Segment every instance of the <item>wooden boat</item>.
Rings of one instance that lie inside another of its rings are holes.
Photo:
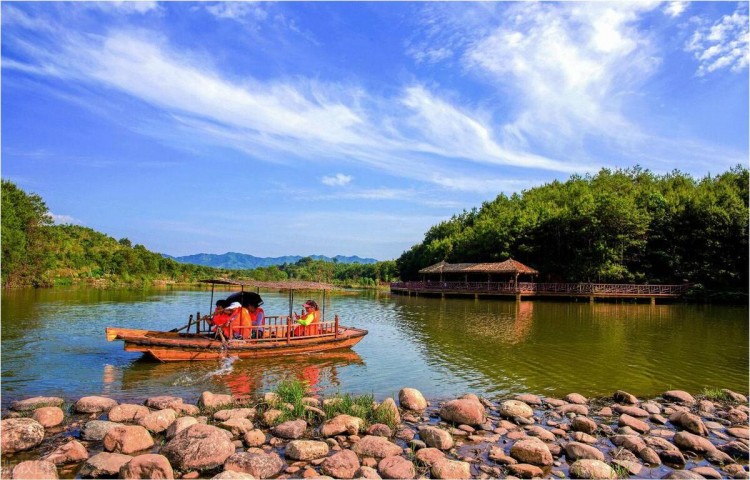
[[[251,339],[230,339],[216,338],[208,323],[210,317],[197,315],[194,323],[192,315],[186,326],[169,332],[111,327],[106,328],[106,337],[108,341],[123,340],[125,351],[142,352],[162,362],[214,360],[230,355],[242,358],[257,358],[286,355],[295,355],[349,348],[362,340],[369,331],[340,325],[338,315],[334,316],[334,321],[322,321],[309,331],[307,335],[295,335],[297,324],[292,318],[293,292],[297,290],[321,289],[325,292],[331,286],[313,282],[263,282],[217,279],[201,281],[212,284],[212,297],[211,301],[213,305],[213,286],[217,284],[226,285],[254,286],[258,288],[282,288],[290,291],[290,316],[267,316],[259,338]],[[196,333],[189,333],[194,326]]]

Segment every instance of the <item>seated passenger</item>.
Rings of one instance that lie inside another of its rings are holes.
[[[259,306],[263,304],[263,301],[259,295],[248,299],[246,307],[249,313],[250,320],[252,327],[252,333],[250,334],[250,338],[263,338],[264,329],[262,328],[265,322],[264,310]]]
[[[307,300],[303,306],[305,310],[301,316],[295,313],[294,318],[299,324],[294,331],[294,336],[312,335],[316,335],[319,333],[320,313],[317,303],[312,300]]]
[[[224,338],[230,338],[230,329],[227,324],[230,318],[229,314],[224,310],[228,303],[224,300],[217,300],[216,304],[216,308],[210,320],[210,324],[213,326],[212,330],[218,334],[220,330]]]
[[[250,334],[249,332],[251,324],[250,315],[247,309],[243,307],[239,302],[233,302],[225,308],[229,311],[230,318],[229,319],[228,325],[231,325],[231,338],[238,339],[249,338]]]

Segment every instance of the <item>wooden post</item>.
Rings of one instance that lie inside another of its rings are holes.
[[[338,338],[339,322],[339,317],[337,313],[335,316],[335,338]]]
[[[589,296],[589,303],[591,304],[595,303],[594,296]]]
[[[196,315],[196,334],[199,334],[200,332],[200,320],[201,318],[199,310]]]
[[[656,305],[656,298],[657,297],[653,296],[651,297],[650,298],[650,304],[652,305]]]
[[[189,333],[190,331],[190,327],[192,326],[193,320],[193,315],[190,315],[189,317],[189,321],[188,325],[186,329],[186,332]]]
[[[291,343],[290,342],[291,336],[291,315],[287,320],[287,335],[286,333],[287,344]]]

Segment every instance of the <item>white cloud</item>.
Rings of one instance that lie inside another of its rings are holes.
[[[323,184],[331,186],[343,186],[349,184],[353,178],[351,176],[339,173],[334,176],[324,176],[321,180]]]
[[[80,220],[68,215],[63,215],[55,214],[50,212],[49,215],[55,224],[60,225],[67,224],[80,225],[85,224]]]
[[[225,19],[230,19],[242,22],[249,21],[264,21],[268,16],[268,12],[263,4],[252,2],[231,1],[229,2],[220,2],[205,6],[205,9],[215,17]]]
[[[663,10],[666,15],[673,18],[679,17],[689,6],[689,2],[685,1],[673,1],[667,3]]]
[[[713,24],[709,25],[697,18],[695,20],[699,25],[685,46],[685,50],[693,53],[699,64],[696,76],[704,76],[718,70],[727,69],[736,73],[741,71],[748,67],[748,59],[750,59],[747,6],[741,5],[730,15],[725,15]]]
[[[621,94],[633,88],[652,73],[657,63],[648,38],[640,34],[634,25],[640,12],[652,8],[650,4],[638,2],[631,4],[587,3],[523,5],[522,10],[515,6],[509,8],[508,17],[513,20],[495,28],[490,34],[476,40],[465,52],[465,63],[470,70],[517,91],[520,104],[514,120],[505,126],[508,141],[542,140],[549,146],[567,151],[583,146],[587,136],[595,135],[621,142],[641,135],[637,126],[628,121],[622,113],[624,99]]]

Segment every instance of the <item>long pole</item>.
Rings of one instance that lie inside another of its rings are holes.
[[[214,292],[215,284],[212,284],[211,293],[211,297],[209,310],[207,311],[212,312],[213,312],[214,306],[213,297],[214,299]]]
[[[323,290],[323,299],[322,306],[321,319],[321,323],[325,321],[325,312],[326,294],[326,290]]]

